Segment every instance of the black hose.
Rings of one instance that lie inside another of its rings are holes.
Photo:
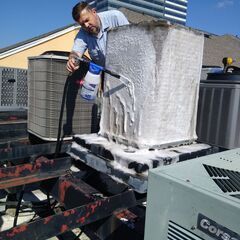
[[[62,122],[63,115],[64,111],[64,109],[66,98],[67,91],[69,83],[71,79],[71,74],[69,74],[65,82],[63,93],[61,105],[59,120],[58,128],[58,132],[56,145],[55,154],[54,153],[55,158],[58,156],[61,151],[62,142],[64,137],[63,135],[61,139]]]
[[[62,141],[63,143],[64,134],[61,139],[62,121],[63,116],[65,103],[66,99],[67,91],[69,83],[72,77],[72,74],[70,73],[67,78],[64,87],[63,94],[62,98],[60,114],[58,127],[58,131],[56,147],[54,156],[57,157],[61,151]],[[116,73],[105,68],[103,68],[103,72],[104,72],[113,76],[119,79],[120,77],[120,75]],[[88,59],[85,55],[83,58],[79,59],[81,63],[81,64],[85,64],[87,67],[88,68],[89,63],[90,65],[90,59]]]
[[[75,74],[75,72],[73,73],[69,73],[69,74],[65,82],[62,99],[60,113],[58,128],[58,132],[56,146],[55,152],[54,156],[57,157],[61,151],[62,141],[63,143],[64,134],[61,139],[62,121],[64,111],[65,101],[66,103],[66,98],[68,87],[73,75]],[[88,66],[89,66],[90,59],[88,58],[84,55],[81,62],[81,69],[84,71],[79,75],[81,76],[83,72],[88,70]],[[86,72],[84,75],[85,76]]]

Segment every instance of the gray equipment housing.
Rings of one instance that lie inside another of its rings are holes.
[[[217,239],[240,240],[240,149],[236,149],[227,151],[172,165],[151,170],[149,174],[147,204],[145,234],[145,240],[167,240],[208,240]]]
[[[240,75],[228,74],[208,74],[208,79],[200,82],[199,101],[198,105],[197,124],[197,130],[198,140],[205,143],[228,149],[232,149],[240,147],[240,79]]]
[[[66,65],[68,58],[66,57],[55,55],[43,55],[35,57],[30,57],[29,60],[28,79],[29,85],[29,98],[28,104],[29,108],[28,115],[28,132],[43,140],[50,141],[56,141],[57,139],[58,126],[63,92],[65,82],[68,76],[68,73],[66,69]],[[86,101],[80,98],[80,94],[76,94],[76,99],[70,99],[70,102],[67,95],[67,100],[63,116],[62,128],[68,121],[71,129],[70,134],[73,132],[82,134],[87,133],[91,133],[94,127],[93,124],[97,124],[97,119],[94,123],[94,118],[93,114],[94,103]],[[66,111],[72,107],[73,116],[68,120]],[[78,90],[74,86],[70,93],[70,98]],[[75,79],[76,81],[81,79]]]

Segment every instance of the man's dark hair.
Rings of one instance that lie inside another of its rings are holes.
[[[81,13],[84,9],[89,10],[91,10],[92,9],[90,5],[87,2],[83,1],[84,2],[80,2],[73,7],[72,11],[72,15],[73,19],[77,22],[79,20]]]

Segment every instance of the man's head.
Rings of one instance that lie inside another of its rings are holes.
[[[87,2],[82,2],[75,5],[72,10],[72,16],[75,21],[79,23],[84,30],[93,35],[97,35],[98,34],[100,30],[101,24],[100,20],[95,9],[90,7]]]

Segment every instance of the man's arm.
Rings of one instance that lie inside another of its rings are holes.
[[[87,46],[84,35],[81,30],[80,30],[75,39],[74,42],[72,50],[69,56],[69,59],[67,63],[67,69],[69,72],[73,72],[79,68],[79,62],[75,60],[77,59],[75,58],[81,58],[86,50],[87,48]]]
[[[116,18],[116,26],[121,26],[130,24],[129,23],[129,22],[125,15],[121,12],[117,10],[115,10]]]

